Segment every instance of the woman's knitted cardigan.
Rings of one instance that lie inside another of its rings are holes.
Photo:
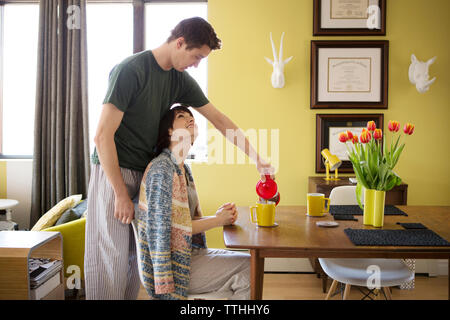
[[[204,233],[192,237],[192,224],[187,191],[186,178],[169,149],[165,149],[160,155],[150,162],[144,173],[140,188],[139,203],[136,209],[135,219],[138,226],[138,236],[139,240],[141,269],[145,288],[152,299],[186,299],[189,286],[191,254],[192,247],[206,248],[206,243]],[[192,176],[188,167],[184,165],[190,185],[195,189]],[[196,210],[196,215],[201,215],[199,210]]]

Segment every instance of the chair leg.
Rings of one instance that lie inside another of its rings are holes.
[[[389,287],[383,287],[383,290],[386,296],[387,300],[392,300],[392,297],[391,292]]]
[[[335,291],[338,284],[338,281],[337,280],[333,280],[333,282],[331,286],[325,299],[325,300],[329,300],[331,296],[334,292]]]
[[[380,300],[381,298],[381,291],[380,289],[376,289],[376,288],[373,290],[374,298],[373,300]]]
[[[346,284],[345,287],[343,300],[347,300],[350,292],[351,286],[350,284]]]
[[[323,274],[321,275],[322,279],[322,285],[323,293],[326,293],[327,289],[327,283],[328,278],[326,274]]]

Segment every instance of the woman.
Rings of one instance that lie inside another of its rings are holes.
[[[204,231],[234,223],[238,217],[235,205],[231,203],[224,204],[217,211],[215,216],[202,217],[193,179],[190,169],[183,163],[196,137],[197,129],[193,115],[186,106],[178,106],[171,109],[161,121],[157,146],[158,156],[152,160],[145,170],[140,188],[139,203],[135,218],[137,222],[140,246],[140,256],[144,280],[144,286],[152,299],[186,299],[188,294],[203,293],[218,291],[233,291],[232,299],[250,299],[250,264],[249,255],[240,253],[217,249],[207,249]]]

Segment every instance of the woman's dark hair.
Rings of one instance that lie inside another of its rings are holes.
[[[157,156],[166,148],[170,147],[171,138],[169,134],[169,129],[173,129],[173,125],[175,118],[176,114],[183,112],[189,113],[193,117],[192,113],[187,106],[183,105],[177,105],[179,106],[172,107],[164,116],[160,122],[159,127],[159,131],[156,145],[155,150],[155,156]]]
[[[210,24],[205,20],[199,17],[194,17],[180,21],[171,32],[171,36],[167,39],[167,43],[168,43],[180,37],[183,37],[186,43],[186,49],[199,48],[206,44],[211,50],[221,49],[221,40],[217,38],[217,36],[214,30]]]

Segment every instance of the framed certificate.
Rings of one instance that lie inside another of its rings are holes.
[[[342,161],[342,165],[338,168],[339,172],[349,173],[353,173],[353,168],[351,163],[348,158],[346,145],[338,140],[339,133],[348,130],[359,137],[363,128],[366,128],[368,121],[375,121],[376,127],[383,130],[383,122],[384,118],[383,114],[316,114],[316,173],[325,173],[326,169],[322,159],[321,152],[324,148],[328,148],[331,154],[335,155]]]
[[[318,41],[312,40],[311,45],[311,109],[321,108],[340,109],[352,108],[365,109],[387,109],[388,105],[388,61],[389,41]]]
[[[313,36],[358,35],[386,35],[386,0],[314,0],[314,11]]]

